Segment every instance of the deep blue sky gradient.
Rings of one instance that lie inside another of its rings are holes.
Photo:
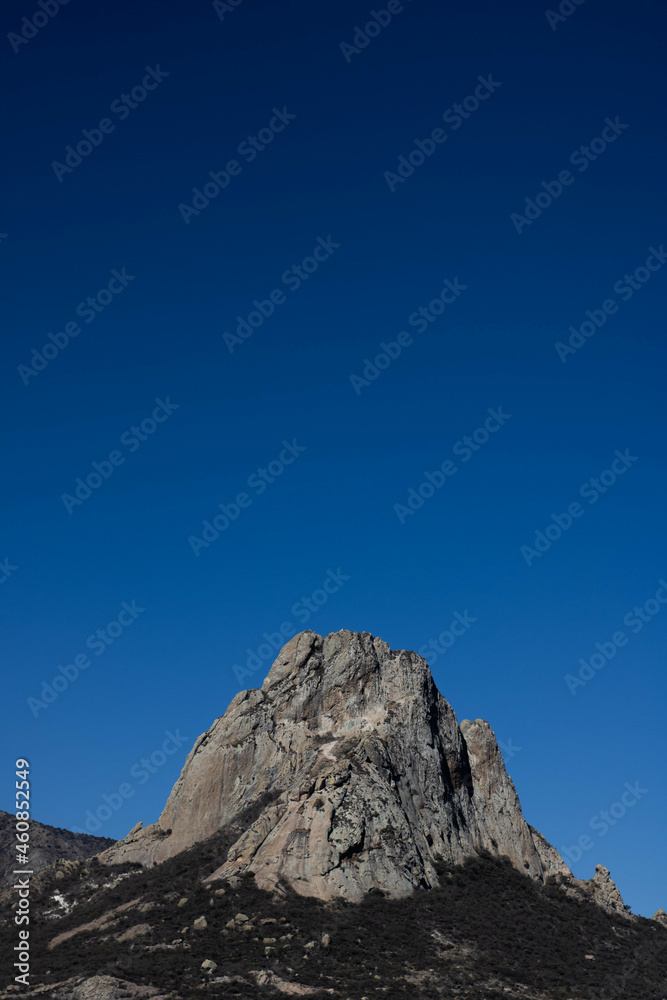
[[[342,628],[372,632],[398,648],[421,649],[448,628],[455,611],[478,619],[447,652],[429,657],[438,685],[461,717],[487,717],[501,741],[528,820],[561,850],[590,834],[591,846],[572,867],[583,878],[605,863],[634,911],[649,915],[667,902],[664,856],[664,713],[667,604],[635,633],[622,619],[654,596],[666,574],[664,267],[627,300],[613,287],[667,240],[664,198],[664,6],[587,0],[552,31],[541,4],[413,0],[348,64],[340,48],[368,20],[371,4],[246,0],[221,21],[210,3],[72,1],[15,54],[5,36],[0,256],[3,276],[2,397],[5,461],[0,558],[17,567],[0,586],[5,712],[0,805],[11,810],[14,758],[31,759],[35,819],[77,828],[126,782],[134,792],[96,832],[115,837],[157,817],[191,745],[241,688],[260,685],[271,664],[263,649],[255,671],[239,681],[235,669],[285,622],[325,633]],[[36,718],[27,703],[132,600],[145,611],[105,650]],[[134,280],[25,386],[19,368],[123,267]],[[187,225],[178,207],[234,156],[244,169]],[[553,346],[611,297],[619,310],[563,364]],[[630,641],[574,695],[563,678],[621,629]],[[585,513],[528,567],[520,548],[576,500]],[[59,183],[51,165],[107,116],[116,129]],[[277,287],[287,299],[231,354],[222,337]],[[448,137],[393,193],[383,176],[438,126]],[[510,217],[568,167],[575,181],[519,234]],[[253,502],[197,556],[188,539],[244,490]],[[357,395],[349,379],[403,330],[414,342]],[[126,461],[70,514],[61,498],[116,449]],[[458,469],[419,510],[400,519],[395,508],[449,457]],[[250,164],[235,150],[284,107],[297,117]],[[441,117],[490,74],[502,85],[456,130]],[[451,449],[499,407],[512,417],[466,462]],[[578,493],[625,448],[637,459],[593,505]],[[422,334],[407,319],[439,294],[445,278],[467,287]],[[158,64],[169,76],[123,120],[109,108]],[[312,253],[319,237],[341,244],[295,292],[280,277]],[[607,117],[629,126],[581,173],[569,155],[601,134]],[[247,479],[280,455],[285,439],[306,449],[259,496]],[[620,799],[628,782],[647,791],[603,835],[589,823]],[[350,577],[306,620],[293,606],[322,586],[329,570]],[[142,443],[123,435],[168,398],[179,407]],[[140,760],[159,750],[169,729],[185,740],[146,780]],[[3,9],[3,36],[16,31],[37,4],[10,2]]]

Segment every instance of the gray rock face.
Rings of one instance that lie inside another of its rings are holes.
[[[481,850],[508,857],[517,868],[538,880],[571,873],[556,850],[525,822],[517,795],[489,725],[481,720],[457,722],[454,712],[436,688],[427,663],[414,652],[392,651],[386,643],[365,633],[342,631],[323,637],[309,631],[295,636],[281,651],[261,688],[237,694],[224,716],[197,740],[157,824],[135,831],[100,857],[109,862],[137,861],[151,866],[214,834],[269,791],[275,797],[229,851],[227,862],[210,876],[212,882],[251,870],[260,886],[270,889],[285,881],[300,893],[325,899],[339,895],[355,901],[375,887],[395,897],[437,884],[436,858],[459,863]]]
[[[611,877],[609,870],[605,867],[601,865],[597,865],[595,869],[595,874],[592,882],[592,886],[597,902],[608,910],[618,912],[623,912],[625,908],[620,892]]]

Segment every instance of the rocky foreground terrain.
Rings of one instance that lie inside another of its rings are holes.
[[[562,1000],[594,997],[663,1000],[667,997],[667,916],[661,911],[651,920],[630,915],[608,871],[600,865],[590,882],[575,879],[556,850],[526,822],[490,727],[483,720],[457,722],[454,712],[437,690],[426,663],[413,652],[395,651],[366,633],[337,632],[325,638],[306,631],[284,646],[261,689],[239,693],[226,712],[195,744],[159,820],[88,860],[57,862],[32,881],[31,986],[22,995],[67,1000],[148,997],[178,1000],[206,997],[330,996],[342,1000],[457,997]],[[2,959],[11,954],[17,930],[8,915],[0,925]],[[16,995],[10,961],[2,970],[3,998]],[[2,914],[10,913],[11,890],[6,890]]]

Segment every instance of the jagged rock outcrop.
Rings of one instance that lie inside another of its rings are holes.
[[[597,865],[595,869],[595,874],[593,879],[590,884],[596,901],[606,909],[617,912],[621,912],[625,911],[625,906],[620,892],[611,877],[609,870],[605,867],[601,865]]]
[[[210,876],[211,883],[250,870],[260,886],[270,889],[285,881],[300,893],[326,899],[336,895],[356,900],[373,888],[397,897],[439,882],[434,862],[441,858],[457,864],[481,851],[507,856],[518,869],[543,882],[550,875],[572,876],[558,852],[524,821],[517,794],[489,724],[479,719],[458,724],[454,712],[436,688],[427,663],[414,652],[396,651],[367,633],[342,631],[323,637],[309,631],[295,636],[281,651],[261,688],[238,693],[225,713],[196,742],[157,824],[137,829],[100,857],[109,862],[158,863],[210,836],[268,794],[273,797],[229,851],[227,861]],[[603,896],[613,896],[605,881]]]

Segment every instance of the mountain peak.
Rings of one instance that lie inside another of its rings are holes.
[[[396,897],[438,885],[437,862],[460,863],[482,852],[509,858],[515,867],[540,882],[555,874],[576,881],[556,850],[525,822],[517,794],[490,725],[482,719],[458,721],[452,708],[438,691],[426,661],[413,651],[392,650],[386,642],[369,634],[343,630],[323,636],[308,630],[296,635],[281,649],[261,688],[238,693],[223,716],[196,741],[158,822],[132,833],[102,857],[109,862],[139,861],[151,866],[213,835],[253,805],[259,804],[258,817],[232,846],[224,864],[209,876],[211,883],[250,870],[261,888],[272,889],[285,882],[301,893],[325,899],[337,896],[358,900],[372,888]],[[614,901],[610,885],[598,878],[605,901]]]

